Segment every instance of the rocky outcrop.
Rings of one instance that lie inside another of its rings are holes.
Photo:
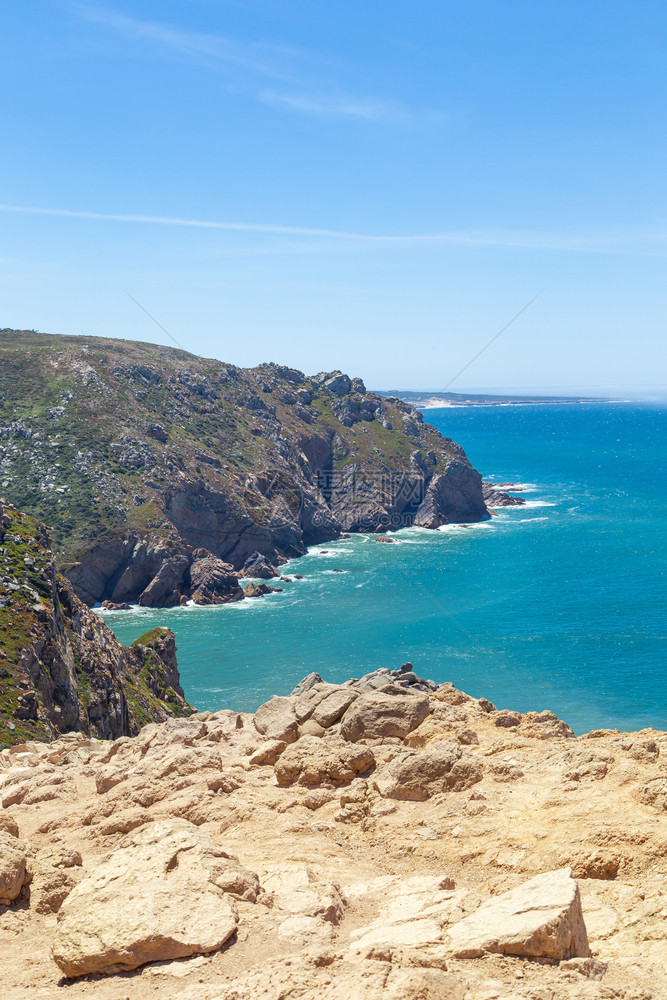
[[[414,524],[434,528],[446,523],[475,521],[487,517],[480,475],[471,467],[462,449],[427,423],[418,409],[399,399],[368,392],[362,380],[334,370],[310,378],[293,369],[271,363],[247,370],[159,346],[84,337],[52,337],[27,331],[0,331],[0,361],[7,376],[2,385],[7,416],[0,421],[0,474],[6,499],[52,526],[58,558],[78,597],[89,605],[104,601],[169,607],[191,599],[206,604],[240,599],[237,576],[269,578],[286,559],[304,554],[308,545],[339,537],[345,531],[381,532]]]
[[[525,498],[505,492],[508,490],[514,490],[520,488],[520,485],[509,483],[494,484],[488,481],[482,481],[482,492],[485,505],[490,508],[520,506],[526,503]]]
[[[467,461],[456,460],[449,463],[445,473],[434,475],[427,485],[423,499],[416,512],[414,520],[415,525],[427,528],[436,528],[444,524],[480,520],[488,515],[482,494],[475,496],[475,501],[471,503],[471,496],[475,495],[474,485],[477,481],[476,474]]]
[[[1,504],[0,520],[0,664],[0,743],[18,743],[27,738],[48,738],[76,730],[108,739],[134,734],[147,722],[164,720],[171,714],[183,715],[191,712],[180,686],[174,636],[168,628],[156,629],[136,641],[130,648],[122,646],[102,620],[77,598],[69,581],[57,573],[49,533],[44,525],[7,504]]]
[[[280,576],[279,571],[269,562],[267,558],[260,553],[256,551],[249,556],[244,563],[243,567],[239,574],[239,576],[257,579],[270,579]]]
[[[237,577],[231,564],[226,563],[202,549],[196,549],[192,554],[192,559],[189,569],[189,589],[193,599],[197,604],[228,603],[242,599],[242,593]]]
[[[273,1000],[278,996],[317,1000],[543,1000],[665,1000],[664,975],[664,767],[665,733],[626,734],[601,730],[578,737],[550,712],[513,713],[445,684],[427,681],[406,664],[335,685],[311,673],[289,695],[270,699],[254,716],[225,709],[146,725],[136,736],[107,741],[76,732],[0,750],[0,934],[7,1000],[68,990],[81,997],[178,998],[182,1000]],[[344,738],[345,721],[371,698],[409,704],[426,702],[427,714],[415,727],[378,735],[376,715],[361,713],[370,728],[353,741]]]

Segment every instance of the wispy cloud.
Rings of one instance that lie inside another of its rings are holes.
[[[86,20],[115,30],[130,39],[150,43],[168,55],[184,57],[192,61],[209,64],[226,63],[268,77],[284,79],[291,77],[288,63],[298,58],[299,54],[295,49],[264,43],[247,43],[218,34],[195,32],[152,21],[146,21],[120,14],[110,9],[77,4],[76,8]]]
[[[584,233],[570,233],[539,231],[481,230],[462,230],[425,233],[380,234],[283,224],[212,220],[125,213],[110,213],[47,207],[0,204],[0,213],[22,214],[108,222],[178,227],[283,236],[323,238],[340,242],[349,241],[361,244],[437,244],[467,247],[498,247],[508,249],[573,253],[642,255],[661,257],[667,255],[667,233],[659,230],[614,230]]]
[[[322,56],[292,47],[261,41],[252,43],[218,34],[196,32],[153,21],[146,21],[124,15],[107,8],[77,4],[75,8],[85,20],[121,34],[128,39],[146,44],[167,58],[186,60],[215,69],[233,71],[233,87],[266,105],[280,110],[315,116],[354,118],[370,122],[390,123],[405,122],[423,115],[411,111],[399,102],[349,94],[323,78]],[[288,92],[266,87],[267,80],[282,84]]]
[[[350,117],[375,122],[395,122],[401,120],[407,120],[410,116],[404,107],[399,103],[341,95],[280,93],[274,90],[262,90],[257,95],[258,100],[269,106],[314,116]]]

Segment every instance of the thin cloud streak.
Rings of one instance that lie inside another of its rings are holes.
[[[203,61],[210,64],[210,60],[225,62],[270,77],[281,79],[289,78],[290,74],[275,64],[278,59],[295,59],[299,55],[296,50],[262,43],[249,44],[221,35],[189,31],[153,21],[144,21],[117,13],[109,9],[77,5],[77,10],[86,20],[115,30],[134,40],[151,42],[171,52],[196,61]]]
[[[395,122],[399,120],[406,120],[410,117],[402,105],[373,99],[367,99],[355,97],[284,93],[279,93],[273,90],[262,90],[256,96],[259,101],[271,107],[288,110],[315,116],[353,117],[372,122]]]
[[[269,107],[315,116],[356,118],[364,121],[389,123],[404,122],[425,117],[429,120],[441,120],[436,112],[413,113],[399,102],[388,102],[374,97],[350,95],[342,92],[327,93],[321,86],[321,57],[295,48],[263,42],[248,43],[227,36],[190,31],[154,21],[145,21],[104,8],[77,4],[75,8],[85,20],[113,30],[132,40],[152,44],[170,56],[210,67],[225,65],[247,73],[254,82],[246,83],[244,88],[252,98]],[[290,93],[280,93],[271,89],[263,89],[256,77],[268,79],[290,87]]]
[[[0,212],[110,222],[180,227],[246,233],[260,233],[291,236],[314,237],[367,244],[444,244],[475,247],[499,247],[509,249],[600,254],[633,254],[665,257],[665,252],[648,251],[631,243],[648,242],[658,246],[666,241],[665,233],[605,233],[583,238],[581,242],[555,234],[495,231],[462,231],[408,234],[376,234],[268,223],[254,223],[121,213],[111,213],[43,207],[0,204]]]

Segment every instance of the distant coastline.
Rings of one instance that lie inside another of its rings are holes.
[[[564,396],[537,396],[474,394],[446,392],[428,392],[395,390],[375,391],[384,398],[396,398],[401,399],[421,409],[472,406],[497,406],[520,405],[600,403],[619,402],[620,400],[608,397]]]

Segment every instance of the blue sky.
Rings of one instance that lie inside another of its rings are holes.
[[[1,325],[171,343],[127,295],[135,297],[187,350],[244,365],[275,359],[311,372],[338,367],[363,376],[372,387],[440,388],[538,292],[539,297],[450,388],[648,387],[666,382],[667,149],[665,131],[667,6],[656,3],[449,0],[177,0],[97,3],[33,0],[4,6],[0,253]]]

